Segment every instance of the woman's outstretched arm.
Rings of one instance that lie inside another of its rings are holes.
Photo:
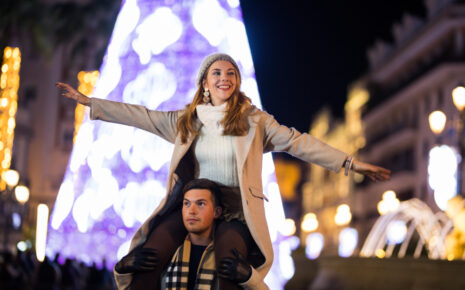
[[[333,171],[337,172],[342,168],[344,168],[349,155],[306,133],[299,133],[296,129],[287,127],[279,124],[271,115],[265,113],[266,119],[264,149],[265,152],[272,151],[279,151],[286,152],[305,161],[317,164]],[[381,181],[388,180],[391,174],[390,170],[377,166],[353,159],[350,165],[350,169],[358,173],[365,175],[373,181]]]
[[[56,85],[62,92],[62,95],[66,97],[74,100],[81,104],[86,106],[90,106],[90,102],[91,102],[90,98],[83,94],[78,91],[71,86],[65,83],[59,82],[57,82]]]
[[[171,143],[174,143],[177,133],[176,124],[180,111],[164,111],[150,110],[143,106],[123,103],[97,98],[90,98],[79,92],[71,86],[65,83],[57,82],[56,86],[62,91],[62,95],[66,97],[74,100],[83,105],[90,107],[90,120],[101,120],[109,122],[121,124],[134,127],[151,132],[161,137]]]

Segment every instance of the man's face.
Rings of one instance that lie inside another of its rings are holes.
[[[212,199],[212,195],[208,189],[192,189],[185,193],[183,202],[182,213],[184,225],[189,233],[191,233],[206,237],[210,235],[214,219],[218,217],[221,213],[221,208],[216,206],[216,209]]]

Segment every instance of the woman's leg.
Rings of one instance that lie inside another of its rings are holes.
[[[181,208],[166,216],[162,222],[153,229],[143,247],[146,248],[152,248],[157,250],[158,264],[156,270],[149,272],[142,272],[134,274],[133,280],[131,284],[131,289],[138,290],[156,290],[160,289],[160,280],[162,272],[171,259],[177,249],[183,242],[186,237],[187,233],[182,220]]]
[[[235,258],[235,256],[231,253],[234,248],[244,257],[248,257],[249,252],[252,246],[253,240],[247,227],[244,223],[236,220],[229,221],[231,222],[222,221],[217,225],[214,238],[215,248],[215,262],[217,266],[221,260],[226,257]],[[226,279],[219,278],[219,289],[223,290],[236,289],[242,289],[240,286]]]

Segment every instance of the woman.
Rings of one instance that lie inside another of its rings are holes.
[[[237,289],[239,284],[245,288],[258,289],[267,288],[263,281],[272,264],[273,252],[264,209],[266,198],[262,192],[261,175],[263,153],[271,151],[284,151],[305,161],[315,163],[336,172],[343,168],[367,175],[372,180],[387,180],[390,176],[389,170],[361,162],[311,136],[278,124],[272,116],[254,107],[251,102],[240,90],[241,76],[236,62],[227,54],[214,54],[207,57],[202,64],[197,81],[198,89],[193,100],[184,110],[169,112],[151,111],[141,106],[131,105],[88,97],[78,92],[68,85],[61,83],[57,84],[65,96],[91,108],[90,118],[134,126],[154,133],[175,145],[167,183],[167,196],[147,221],[142,225],[133,238],[130,249],[152,249],[153,264],[157,264],[155,271],[123,274],[115,272],[119,286],[126,289],[132,282],[131,289],[142,289],[148,285],[158,285],[160,273],[186,235],[182,222],[177,194],[184,183],[194,178],[207,178],[222,184],[225,213],[224,221],[219,224],[215,233],[215,258],[220,274],[220,289]],[[250,272],[242,270],[249,269],[242,258],[247,256],[247,260],[253,267]]]

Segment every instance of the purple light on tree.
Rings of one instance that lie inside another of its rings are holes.
[[[159,1],[149,0],[125,0],[122,5],[100,72],[100,76],[92,97],[143,105],[150,109],[165,110],[181,109],[192,100],[196,88],[195,81],[200,63],[206,55],[216,52],[228,52],[239,64],[243,78],[241,89],[252,99],[255,105],[261,107],[249,46],[238,0]],[[64,179],[59,191],[51,217],[46,255],[51,256],[58,252],[65,257],[72,257],[87,263],[95,262],[101,265],[103,259],[107,260],[107,266],[113,266],[119,258],[127,253],[130,240],[135,231],[157,206],[164,196],[172,145],[153,134],[131,127],[90,120],[87,113],[76,139]],[[263,169],[263,183],[270,199],[266,206],[267,217],[276,256],[271,272],[266,281],[271,288],[278,289],[293,275],[293,263],[278,231],[278,226],[284,222],[284,214],[274,172],[274,166],[270,155],[265,155]]]

